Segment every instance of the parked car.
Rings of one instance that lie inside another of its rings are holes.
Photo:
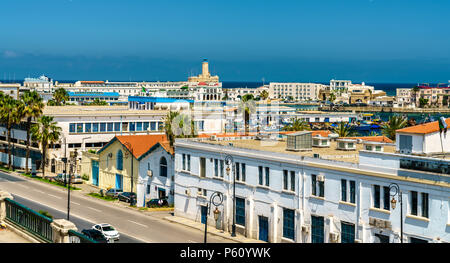
[[[156,206],[160,207],[167,206],[169,205],[167,199],[168,198],[163,198],[159,199],[152,199],[146,203],[147,207],[152,207]]]
[[[112,226],[110,224],[104,223],[99,224],[95,225],[91,228],[100,231],[105,237],[108,241],[113,240],[115,241],[120,239],[120,235],[116,229]]]
[[[96,229],[83,229],[81,233],[92,239],[97,242],[102,243],[108,243],[108,239],[103,235],[103,233]]]
[[[112,188],[108,190],[107,190],[105,194],[105,195],[110,197],[117,198],[119,194],[123,193],[123,190],[121,189]]]
[[[122,192],[122,193],[118,195],[119,202],[120,201],[126,201],[124,202],[130,203],[132,198],[133,199],[135,203],[136,201],[136,194],[132,192]]]
[[[70,182],[73,183],[83,183],[83,181],[81,175],[77,174],[70,176],[69,174],[65,174],[61,173],[54,177],[53,176],[53,180],[62,183],[69,183],[69,176],[70,178]]]

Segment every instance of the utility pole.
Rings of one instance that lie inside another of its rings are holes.
[[[67,220],[70,221],[70,192],[71,178],[74,173],[75,175],[74,168],[75,165],[75,172],[76,170],[76,163],[77,153],[77,149],[74,150],[74,151],[70,153],[71,161],[70,171],[69,176],[69,182],[67,187],[68,189],[68,194],[67,213]]]

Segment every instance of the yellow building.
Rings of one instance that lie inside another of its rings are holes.
[[[211,76],[211,74],[209,72],[209,67],[207,59],[204,59],[202,65],[202,74],[201,74],[197,76],[193,76],[188,78],[188,82],[204,82],[208,83],[211,82],[218,83],[219,81],[219,77],[217,76]]]

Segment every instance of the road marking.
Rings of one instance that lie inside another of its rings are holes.
[[[33,189],[35,191],[43,194],[47,194],[44,192],[39,190]]]
[[[137,222],[129,220],[126,221],[128,221],[141,226],[148,228],[148,226],[146,225],[141,224]]]
[[[82,205],[81,204],[74,202],[71,201],[71,203],[78,205]]]
[[[49,194],[47,195],[57,198],[61,198],[59,196],[51,195],[53,194]]]
[[[90,207],[86,207],[88,208],[95,211],[100,212],[101,212],[103,211]]]

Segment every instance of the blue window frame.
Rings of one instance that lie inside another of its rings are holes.
[[[99,123],[93,123],[92,126],[92,131],[95,132],[99,132]]]
[[[154,131],[158,130],[156,128],[156,124],[158,123],[154,122],[150,122],[151,131]]]
[[[163,129],[163,122],[158,122],[157,131],[158,129],[158,131]]]
[[[149,127],[149,122],[143,122],[143,131],[147,131]]]
[[[283,237],[288,238],[294,240],[295,236],[295,215],[294,210],[284,208],[283,211]]]
[[[349,181],[350,183],[350,203],[355,203],[356,195],[356,186],[355,181]]]
[[[245,226],[245,199],[240,198],[236,198],[236,224],[238,224],[244,226]]]
[[[165,177],[167,177],[167,162],[165,157],[161,157],[160,162],[160,176]]]
[[[343,179],[341,179],[341,201],[342,201],[346,202],[347,200],[347,180]]]
[[[100,132],[105,132],[106,130],[106,123],[100,123]]]
[[[118,150],[118,151],[116,155],[116,166],[117,170],[123,170],[123,154],[121,150]]]
[[[76,126],[76,132],[78,133],[82,133],[83,131],[83,123],[77,123]]]
[[[84,127],[85,125],[85,132],[91,132],[92,131],[91,128],[91,123],[85,123]]]
[[[119,130],[120,132],[120,122],[115,122],[114,125],[114,131],[118,132]]]
[[[112,132],[113,130],[113,126],[115,125],[111,122],[108,122],[107,125],[107,130],[108,132]]]
[[[380,208],[380,186],[378,185],[374,185],[374,196],[373,194],[374,206],[376,208]]]
[[[350,223],[345,222],[341,222],[341,243],[354,243],[355,237],[355,225]]]
[[[136,126],[135,122],[130,122],[129,127],[129,131],[136,131]]]
[[[270,171],[269,167],[265,167],[265,178],[266,182],[265,180],[265,185],[268,186],[270,185]]]
[[[263,167],[261,166],[258,167],[259,173],[259,185],[263,185]]]
[[[241,173],[242,181],[245,182],[246,180],[246,165],[245,163],[241,163],[242,175]]]
[[[319,216],[311,216],[311,242],[314,243],[324,243],[324,218]]]
[[[69,126],[69,131],[70,133],[74,133],[75,131],[75,123],[70,123]]]
[[[142,127],[142,122],[137,122],[136,125],[136,131],[142,131],[143,130]]]

